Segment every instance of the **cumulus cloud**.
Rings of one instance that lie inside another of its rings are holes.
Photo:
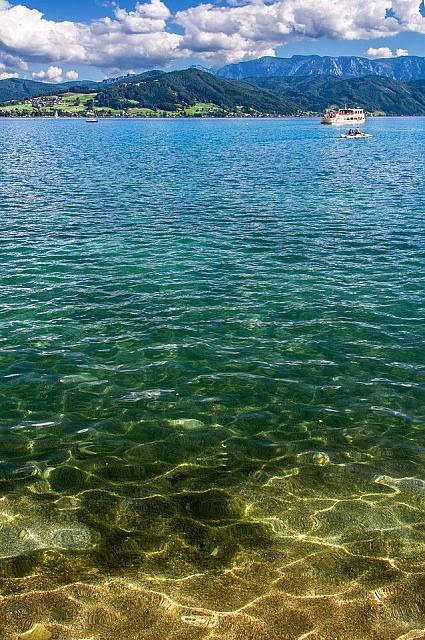
[[[22,58],[0,51],[0,62],[6,66],[11,69],[24,70],[28,70],[28,65]]]
[[[371,47],[366,51],[367,55],[373,58],[389,58],[393,57],[393,53],[391,49],[389,47],[385,47],[375,48]]]
[[[370,47],[367,51],[367,55],[373,58],[387,58],[408,56],[409,52],[404,49],[397,49],[394,53],[391,48],[387,47],[383,47],[377,48]]]
[[[0,80],[3,80],[11,78],[19,77],[17,70],[28,70],[28,66],[26,62],[20,58],[9,54],[0,50]]]
[[[394,36],[402,32],[416,32],[425,34],[425,21],[419,0],[306,0],[228,0],[223,3],[203,2],[173,15],[162,0],[150,0],[136,3],[132,11],[116,6],[113,15],[87,23],[72,21],[53,21],[46,18],[41,11],[19,4],[12,5],[6,0],[0,0],[0,60],[2,51],[26,64],[35,62],[56,66],[67,64],[93,65],[105,71],[129,71],[166,65],[179,58],[194,56],[217,64],[275,54],[276,48],[294,40],[326,37],[339,40],[369,39]],[[383,55],[393,55],[389,47],[382,47]]]
[[[19,72],[18,74],[17,69],[27,70],[28,68],[27,64],[21,59],[0,51],[0,80],[19,77]]]
[[[71,81],[78,80],[79,76],[78,72],[77,72],[74,70],[69,70],[69,71],[65,73],[65,79]]]
[[[116,8],[114,18],[107,17],[88,23],[66,21],[58,22],[47,20],[41,11],[21,5],[12,6],[7,2],[0,0],[0,49],[21,57],[28,62],[67,63],[89,64],[105,69],[114,67],[122,69],[139,68],[155,64],[162,65],[187,54],[182,45],[182,36],[167,30],[166,23],[171,14],[169,10],[161,0],[152,0],[146,3],[137,3],[133,11]]]
[[[55,83],[59,83],[63,81],[62,72],[62,68],[55,66],[50,66],[48,69],[37,72],[32,72],[32,78],[46,81]]]
[[[32,73],[32,77],[37,80],[41,80],[46,82],[55,83],[59,83],[64,82],[65,79],[73,81],[78,79],[79,75],[75,70],[69,70],[64,74],[61,67],[53,66],[49,66],[47,69]]]
[[[253,0],[234,6],[229,5],[203,4],[179,12],[175,18],[184,29],[185,36],[184,43],[188,48],[204,57],[226,61],[234,61],[266,54],[279,46],[296,39],[326,37],[331,39],[348,40],[376,38],[395,35],[404,31],[417,31],[425,34],[425,20],[421,14],[417,0],[329,0],[278,0],[271,3],[264,0]]]
[[[5,64],[0,62],[0,80],[3,80],[11,78],[18,77],[18,75],[19,74],[8,71],[6,66]]]

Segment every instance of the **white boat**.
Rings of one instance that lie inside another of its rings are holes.
[[[54,116],[55,118],[59,118],[59,115],[57,110],[56,109]]]
[[[341,138],[350,139],[359,139],[368,138],[372,137],[372,134],[365,133],[360,131],[356,130],[357,131],[349,132],[346,134],[341,134]]]
[[[96,117],[95,111],[93,108],[93,112],[89,114],[89,116],[86,120],[87,123],[97,123],[98,121],[98,119]]]
[[[348,125],[360,125],[365,123],[366,119],[364,109],[356,108],[343,108],[325,113],[322,119],[321,123],[327,125],[339,126]]]

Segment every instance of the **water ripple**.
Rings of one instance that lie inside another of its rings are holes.
[[[424,138],[423,119],[375,119],[368,123],[375,136],[365,144],[347,145],[313,120],[215,121],[106,121],[89,130],[79,121],[7,120],[3,122],[0,155],[1,272],[0,354],[0,623],[8,640],[32,630],[44,638],[201,638],[270,640],[280,638],[400,639],[420,636],[425,628],[424,580],[425,393],[424,362],[425,275],[424,186],[421,172]]]

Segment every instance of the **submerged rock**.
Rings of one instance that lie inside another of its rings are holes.
[[[397,478],[385,475],[380,475],[379,477],[375,478],[375,482],[379,484],[383,484],[395,489],[402,490],[409,492],[416,493],[421,495],[425,494],[425,481],[419,478],[413,477]]]
[[[50,640],[52,637],[52,635],[48,629],[44,625],[37,623],[29,630],[18,636],[20,640]]]
[[[64,491],[68,493],[74,491],[81,489],[84,484],[84,473],[77,467],[67,465],[60,466],[52,470],[49,474],[49,480],[51,487],[54,491],[60,492]]]
[[[89,548],[94,543],[95,533],[86,526],[77,522],[65,523],[27,520],[24,527],[17,521],[8,522],[0,529],[0,558],[6,558],[15,557],[44,549],[53,549],[81,550]]]
[[[329,455],[323,452],[319,452],[315,454],[314,454],[312,459],[314,464],[321,466],[325,465],[330,464],[331,461]]]
[[[169,422],[171,426],[175,427],[179,427],[185,430],[193,430],[200,429],[206,427],[202,421],[195,419],[187,419],[181,418],[183,419],[170,420]]]

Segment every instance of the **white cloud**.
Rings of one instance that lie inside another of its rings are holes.
[[[79,73],[74,70],[69,70],[69,71],[65,73],[65,78],[72,81],[77,80],[79,77]]]
[[[401,32],[413,30],[425,33],[425,19],[421,16],[417,0],[305,0],[278,0],[271,3],[266,0],[252,0],[241,5],[233,6],[228,5],[202,4],[177,13],[176,20],[184,28],[185,36],[184,43],[186,47],[206,58],[231,61],[263,55],[279,46],[296,39],[324,37],[341,40],[369,39],[395,35]]]
[[[51,66],[47,69],[32,73],[32,77],[35,79],[41,80],[54,83],[59,83],[63,81],[62,68],[55,66]]]
[[[372,47],[367,50],[366,54],[373,58],[384,58],[401,57],[408,56],[409,52],[404,49],[398,49],[394,52],[388,47],[374,48]]]
[[[5,64],[0,62],[0,80],[3,80],[11,78],[18,77],[18,73],[13,73],[7,70],[7,68]]]
[[[0,62],[4,64],[9,68],[14,69],[24,70],[28,70],[28,65],[22,58],[5,53],[0,51]]]
[[[166,30],[166,23],[171,14],[169,10],[161,0],[152,0],[146,3],[137,3],[133,11],[128,12],[120,8],[116,8],[114,18],[107,17],[88,23],[66,21],[58,22],[47,20],[40,11],[21,5],[11,6],[0,0],[0,48],[31,62],[89,64],[105,69],[116,67],[122,69],[140,68],[153,65],[163,65],[177,58],[189,54],[181,46],[183,36]]]
[[[32,77],[37,80],[39,80],[51,83],[61,83],[65,80],[69,80],[73,81],[78,79],[79,75],[75,70],[70,70],[64,73],[61,67],[53,66],[49,66],[47,69],[32,73]]]
[[[4,52],[0,51],[0,80],[3,80],[11,78],[20,77],[16,70],[27,70],[28,66],[25,61],[18,57],[13,56]]]
[[[367,50],[367,55],[373,58],[392,58],[394,54],[393,54],[392,50],[388,47],[374,48],[372,47]]]
[[[404,32],[416,32],[425,34],[425,19],[421,14],[419,0],[227,0],[227,4],[203,3],[179,12],[174,17],[162,0],[150,0],[136,3],[132,11],[116,7],[113,16],[86,23],[81,22],[48,20],[40,11],[21,4],[12,5],[5,0],[0,0],[0,60],[5,53],[24,63],[41,63],[59,67],[65,64],[95,66],[105,71],[128,71],[165,65],[174,60],[194,55],[214,63],[228,62],[275,54],[276,48],[294,40],[326,37],[337,40],[350,40],[389,37]],[[393,54],[389,47],[369,49],[368,55],[374,56],[374,51],[385,57]],[[407,55],[403,50],[398,50],[395,55]]]

